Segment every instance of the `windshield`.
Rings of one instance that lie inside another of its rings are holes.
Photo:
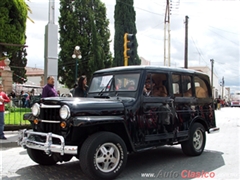
[[[139,81],[140,74],[139,73],[135,73],[133,74],[121,74],[109,75],[97,76],[93,77],[90,87],[89,92],[96,92],[115,91],[136,91]]]

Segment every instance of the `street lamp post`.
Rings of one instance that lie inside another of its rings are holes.
[[[78,65],[77,60],[82,58],[80,48],[79,46],[75,46],[75,48],[73,52],[72,58],[75,59],[75,83],[77,83],[77,79],[78,69]]]

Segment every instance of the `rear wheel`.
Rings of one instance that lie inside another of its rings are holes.
[[[27,152],[30,158],[35,162],[41,165],[55,165],[58,161],[54,159],[54,157],[53,156],[49,156],[43,151],[27,148]]]
[[[205,129],[204,128],[202,124],[198,123],[194,123],[190,130],[189,139],[181,144],[182,150],[184,153],[185,154],[189,156],[196,156],[201,155],[205,147],[206,139]]]
[[[126,164],[127,160],[127,149],[125,144],[123,140],[117,135],[113,133],[107,132],[101,132],[94,134],[87,139],[82,146],[80,152],[80,165],[84,173],[85,173],[94,179],[113,179],[119,175],[124,168]]]

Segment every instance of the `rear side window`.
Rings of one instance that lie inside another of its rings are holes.
[[[172,83],[173,93],[175,97],[192,97],[193,95],[192,81],[192,80],[191,76],[187,75],[183,75],[173,74],[172,77]]]
[[[199,98],[204,98],[209,97],[209,95],[206,83],[203,81],[205,80],[203,80],[196,76],[197,77],[194,77],[195,93],[196,97]]]

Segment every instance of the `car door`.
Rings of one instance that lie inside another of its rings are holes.
[[[145,141],[149,141],[164,140],[169,138],[173,138],[175,112],[173,104],[173,100],[174,99],[170,98],[168,90],[169,90],[168,73],[162,73],[148,72],[145,79],[145,84],[142,95],[142,116],[141,120],[140,125],[145,136]],[[148,87],[149,79],[151,82],[151,90],[150,88],[151,93],[146,93],[146,87]]]
[[[188,135],[189,124],[190,125],[192,119],[192,115],[194,112],[194,107],[196,103],[197,100],[194,95],[195,92],[193,82],[193,77],[187,74],[179,74],[173,73],[172,76],[172,82],[171,82],[173,93],[174,100],[174,104],[176,111],[178,119],[177,125],[180,133],[184,136]]]

